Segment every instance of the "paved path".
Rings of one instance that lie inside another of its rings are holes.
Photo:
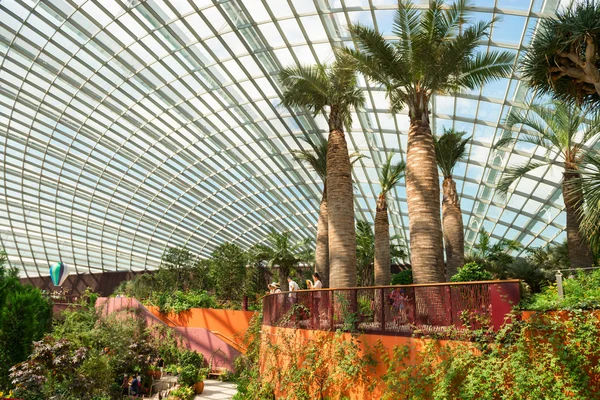
[[[205,386],[202,394],[195,397],[196,400],[228,400],[232,398],[237,392],[235,384],[230,382],[221,382],[217,380],[204,380]]]

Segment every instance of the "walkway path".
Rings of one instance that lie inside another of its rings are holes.
[[[232,398],[237,392],[236,385],[230,382],[221,382],[217,380],[204,380],[205,386],[202,394],[195,397],[195,400],[228,400]]]

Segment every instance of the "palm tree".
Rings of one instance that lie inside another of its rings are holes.
[[[340,61],[328,67],[322,65],[293,67],[282,70],[279,75],[283,88],[282,104],[292,107],[305,107],[316,114],[328,108],[329,112],[328,120],[329,128],[326,176],[330,281],[330,287],[351,287],[356,285],[356,244],[352,179],[350,162],[347,143],[344,134],[344,125],[351,126],[351,109],[361,107],[365,101],[364,93],[357,87],[356,71]]]
[[[442,186],[443,190],[442,213],[443,232],[446,256],[446,279],[449,281],[451,277],[457,273],[459,267],[464,266],[464,232],[460,202],[456,188],[456,184],[452,176],[452,172],[458,161],[462,159],[466,152],[466,146],[470,138],[462,138],[467,132],[458,132],[451,129],[444,129],[444,133],[437,139],[434,135],[434,140],[437,164],[441,171],[444,177]]]
[[[585,203],[585,207],[581,209],[580,214],[582,218],[581,224],[582,232],[588,240],[592,250],[596,255],[600,255],[600,156],[596,154],[588,154],[586,160],[588,168],[582,172],[582,177],[578,186],[578,190],[583,193]]]
[[[375,236],[372,228],[369,222],[359,220],[356,224],[357,250],[358,282],[359,286],[372,286],[374,283],[374,270],[375,248]],[[400,262],[407,259],[407,252],[402,244],[395,244],[394,241],[399,240],[399,236],[395,235],[390,238],[388,250],[391,257],[391,262]],[[384,284],[389,286],[390,282]]]
[[[307,141],[313,150],[302,150],[294,151],[293,155],[296,160],[307,163],[317,173],[324,183],[322,196],[320,204],[317,225],[315,260],[315,270],[320,274],[323,287],[329,287],[329,257],[328,224],[326,178],[326,170],[327,150],[328,144],[326,140],[321,140],[316,144],[308,140]],[[349,155],[351,165],[365,155],[356,152]]]
[[[250,250],[250,253],[256,261],[266,261],[269,268],[278,266],[279,283],[283,292],[289,290],[287,278],[292,268],[296,267],[300,262],[305,261],[305,257],[307,253],[305,248],[312,241],[308,239],[293,241],[289,232],[282,233],[278,232],[272,227],[266,238],[267,244],[261,244],[253,246]]]
[[[479,232],[479,242],[473,246],[473,250],[466,258],[466,262],[475,262],[481,265],[499,279],[505,279],[508,267],[513,263],[514,259],[511,253],[522,249],[522,245],[518,241],[506,239],[502,239],[492,244],[491,237],[489,233],[483,227]]]
[[[375,278],[375,286],[389,285],[391,282],[391,264],[390,241],[388,213],[386,197],[389,192],[400,180],[404,176],[405,166],[405,162],[401,162],[391,165],[392,155],[390,154],[383,166],[379,177],[381,190],[377,200],[375,222],[374,226],[375,232],[374,266]]]
[[[509,74],[513,67],[514,57],[511,53],[494,51],[477,52],[478,43],[488,36],[488,31],[494,20],[487,22],[482,21],[462,27],[466,17],[465,0],[458,1],[447,9],[441,1],[430,1],[428,9],[420,11],[409,1],[401,0],[393,25],[393,31],[398,40],[386,41],[381,33],[370,27],[357,24],[348,27],[356,43],[356,50],[346,49],[346,53],[353,59],[359,71],[384,87],[390,100],[392,112],[397,112],[407,107],[410,120],[406,162],[406,184],[413,272],[415,283],[441,282],[445,280],[444,271],[439,186],[434,144],[429,122],[430,100],[433,95],[457,92],[464,88],[471,89],[479,88],[486,83]]]
[[[527,84],[542,94],[550,94],[556,99],[567,101],[575,101],[580,104],[587,103],[598,103],[600,99],[600,24],[598,24],[598,15],[600,15],[600,1],[581,1],[573,6],[564,8],[556,12],[556,16],[542,18],[539,27],[526,53],[521,66],[523,78]]]
[[[563,171],[562,190],[566,213],[567,236],[571,266],[574,268],[591,266],[594,260],[591,252],[586,242],[580,232],[581,212],[583,201],[582,192],[577,190],[581,177],[580,169],[585,162],[587,154],[591,151],[586,145],[600,133],[600,114],[593,116],[592,122],[586,123],[586,119],[589,115],[578,106],[572,103],[564,103],[557,100],[548,105],[531,105],[528,110],[514,110],[507,116],[506,125],[508,130],[503,137],[494,145],[495,149],[519,142],[533,144],[546,150],[545,160],[541,162],[530,161],[518,167],[507,169],[498,185],[500,193],[506,194],[513,183],[531,171],[540,167],[553,166],[561,167]],[[514,126],[519,126],[527,131],[513,138],[510,131]]]

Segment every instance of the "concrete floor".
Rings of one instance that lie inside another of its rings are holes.
[[[196,396],[195,399],[198,400],[204,399],[205,400],[228,400],[232,398],[237,391],[235,384],[230,382],[221,382],[217,380],[208,380],[204,380],[205,386],[202,394]]]

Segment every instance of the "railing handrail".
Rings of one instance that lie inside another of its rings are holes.
[[[294,291],[283,291],[275,293],[267,293],[266,296],[275,294],[303,292],[325,291],[348,290],[382,289],[393,288],[404,288],[425,287],[448,286],[475,285],[488,284],[511,283],[517,283],[521,281],[517,279],[507,279],[503,280],[474,281],[464,282],[452,282],[434,283],[420,284],[398,285],[377,286],[355,287],[324,288],[320,289],[302,289]]]

